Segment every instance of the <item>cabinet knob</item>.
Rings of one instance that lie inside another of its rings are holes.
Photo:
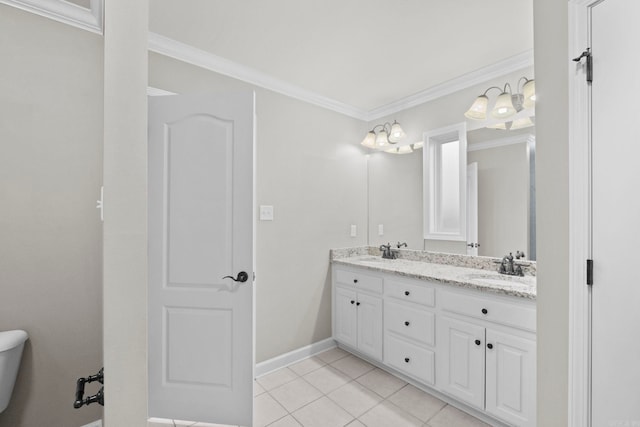
[[[354,279],[353,281],[354,283],[358,283],[358,279]]]
[[[484,307],[481,311],[483,315],[484,314],[486,315],[488,312],[489,311],[485,308]]]
[[[489,343],[487,344],[487,348],[492,349],[493,348],[493,344]]]
[[[481,341],[477,339],[475,340],[475,344],[479,346],[481,343]]]
[[[404,359],[405,363],[409,363],[410,362],[410,358],[407,357]]]
[[[359,302],[357,302],[356,305],[358,306],[362,303]]]
[[[410,322],[409,321],[405,321],[404,324],[405,326],[409,326],[410,324]]]
[[[410,295],[410,291],[406,291],[404,292],[405,296],[409,296]]]
[[[353,300],[351,300],[350,303],[353,304],[356,302]]]

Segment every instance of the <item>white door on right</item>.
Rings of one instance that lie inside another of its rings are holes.
[[[640,237],[640,169],[637,162],[640,157],[640,110],[637,99],[640,89],[640,59],[637,53],[640,40],[640,0],[604,0],[591,8],[591,34],[594,72],[592,86],[592,249],[594,264],[592,296],[592,427],[640,426],[640,273],[638,264]]]

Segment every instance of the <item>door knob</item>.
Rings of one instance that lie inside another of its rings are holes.
[[[248,275],[245,271],[242,271],[238,273],[236,278],[235,278],[232,276],[225,276],[221,279],[223,279],[229,278],[236,282],[238,282],[242,283],[247,281],[249,276]]]
[[[479,346],[481,343],[481,341],[477,339],[475,340],[475,344]]]

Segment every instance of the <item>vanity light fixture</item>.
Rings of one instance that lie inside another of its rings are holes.
[[[375,125],[367,134],[361,143],[363,146],[374,149],[385,149],[392,145],[401,141],[406,135],[398,122],[394,120],[393,124],[387,123]],[[375,129],[379,129],[377,133]]]
[[[494,118],[501,119],[507,118],[515,114],[525,108],[532,108],[535,104],[535,85],[534,80],[521,77],[518,81],[515,95],[509,83],[505,83],[503,88],[493,86],[487,89],[482,95],[478,96],[467,112],[465,112],[465,117],[475,120],[486,120],[489,100],[487,93],[493,89],[499,90],[500,94],[497,98],[491,113]],[[523,80],[522,93],[519,91],[520,84]]]

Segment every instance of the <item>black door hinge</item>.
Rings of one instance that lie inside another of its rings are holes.
[[[594,285],[593,284],[593,260],[589,259],[587,259],[586,264],[587,269],[586,274],[587,275],[586,280],[586,284],[590,286]]]
[[[589,47],[586,50],[581,53],[581,55],[573,59],[574,62],[580,62],[583,57],[587,58],[586,59],[586,82],[591,83],[593,79],[593,65],[592,54]]]

